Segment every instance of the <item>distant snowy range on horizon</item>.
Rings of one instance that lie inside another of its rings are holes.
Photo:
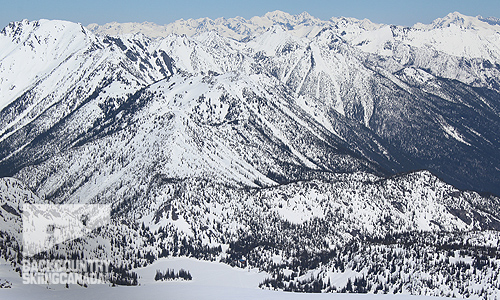
[[[170,24],[134,23],[82,24],[53,20],[11,22],[0,33],[0,299],[256,299],[412,299],[445,297],[500,300],[500,20],[452,13],[431,23],[404,27],[342,17],[323,21],[304,12],[296,16],[276,10],[259,17],[180,20]],[[27,255],[27,248],[39,242],[38,253]],[[38,230],[48,239],[39,241],[32,234]],[[85,267],[66,268],[73,260]],[[108,208],[109,219],[97,219]],[[101,279],[100,284],[87,280],[94,277]],[[54,262],[67,264],[50,269]]]

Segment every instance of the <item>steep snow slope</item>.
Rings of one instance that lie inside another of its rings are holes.
[[[1,66],[6,73],[4,81],[17,79],[14,90],[1,89],[5,94],[4,106],[0,113],[0,140],[3,144],[2,151],[3,159],[23,150],[28,145],[78,110],[83,123],[76,125],[78,129],[85,131],[102,113],[100,106],[118,106],[131,95],[144,86],[173,73],[169,60],[143,51],[145,49],[141,42],[148,43],[139,37],[130,37],[124,40],[112,38],[98,38],[79,25],[63,22],[42,20],[38,22],[25,22],[13,23],[2,31],[2,41],[6,44],[6,48],[12,48],[1,61]],[[91,100],[95,100],[83,110],[78,109]],[[22,68],[35,68],[35,72],[29,72]],[[44,153],[40,153],[37,159],[43,159]],[[70,130],[66,134],[70,136],[74,132]],[[9,170],[3,168],[2,173]],[[39,45],[38,40],[44,42]]]
[[[432,36],[432,30],[446,30],[440,24],[422,30],[380,26],[364,21],[343,18],[332,20],[336,26],[325,26],[313,36],[296,34],[285,22],[311,28],[321,24],[308,15],[292,16],[277,12],[264,17],[270,28],[262,34],[251,35],[240,43],[213,31],[201,30],[192,37],[173,35],[159,39],[152,39],[140,34],[117,37],[95,36],[89,31],[81,49],[53,69],[47,69],[44,79],[25,88],[23,94],[1,111],[2,137],[0,135],[2,175],[13,175],[26,166],[34,166],[72,147],[81,146],[89,140],[88,134],[110,126],[99,124],[115,118],[121,110],[134,114],[143,105],[133,101],[150,90],[148,86],[161,79],[168,81],[173,74],[212,78],[217,81],[240,77],[242,84],[257,88],[256,96],[278,104],[276,108],[298,125],[284,129],[264,121],[256,127],[265,126],[270,130],[274,142],[289,146],[295,162],[310,169],[340,170],[317,162],[319,155],[314,147],[306,154],[291,141],[295,128],[302,128],[316,136],[325,135],[336,140],[332,142],[319,137],[329,147],[346,149],[350,154],[369,161],[372,169],[381,174],[426,168],[459,187],[497,192],[499,173],[498,166],[499,131],[490,129],[499,127],[500,105],[497,100],[500,74],[498,68],[490,60],[454,56],[432,48],[411,45],[404,40],[413,32],[421,31]],[[387,29],[393,45],[390,52],[364,51],[363,45],[352,43],[351,38],[363,36],[363,32],[381,32]],[[204,104],[196,111],[189,111],[191,106],[180,107],[194,120],[213,126],[224,119],[225,105],[215,110]],[[38,51],[11,38],[18,49],[8,54],[7,61],[25,59],[25,51]],[[226,93],[243,102],[235,106],[244,108],[253,96],[238,94],[246,88],[236,86]],[[496,26],[469,17],[480,26],[462,29],[470,34],[494,30]],[[36,32],[41,28],[23,28],[23,22],[5,31],[5,37],[12,35],[29,36],[23,31]],[[272,164],[246,160],[253,167],[267,177]],[[279,166],[274,174],[281,174],[281,182],[298,178],[287,178]],[[198,89],[193,85],[204,84],[197,78],[190,88],[187,84],[184,92]],[[67,29],[65,35],[84,36],[83,32]],[[361,170],[356,162],[352,168],[343,166],[342,170]],[[189,125],[173,131],[198,130]],[[265,113],[260,119],[269,120],[277,117]],[[277,181],[271,174],[264,182]],[[458,20],[453,19],[446,24],[456,24]],[[39,64],[35,57],[31,63]]]
[[[1,53],[0,54],[2,78],[0,85],[0,90],[2,94],[2,101],[0,104],[0,109],[2,109],[18,97],[29,87],[33,86],[38,81],[43,80],[45,76],[82,48],[85,44],[93,42],[91,37],[87,37],[87,31],[83,26],[68,22],[42,20],[34,22],[29,22],[25,20],[16,24],[12,23],[3,29],[0,40]]]
[[[286,85],[298,104],[321,124],[348,142],[351,147],[381,163],[385,158],[373,158],[371,151],[394,158],[407,169],[428,168],[455,184],[465,188],[457,179],[466,173],[468,178],[483,178],[475,181],[480,185],[489,187],[480,189],[494,191],[498,176],[491,177],[487,174],[498,173],[495,167],[498,163],[495,153],[499,146],[496,134],[488,128],[498,128],[499,113],[498,90],[498,70],[483,69],[479,72],[474,72],[485,62],[476,62],[464,68],[465,62],[443,54],[433,58],[419,56],[414,64],[408,64],[396,58],[385,58],[363,52],[345,42],[332,29],[325,29],[312,40],[295,38],[290,34],[278,27],[246,43],[253,49],[266,52],[269,57],[265,59],[267,71]],[[454,73],[458,77],[464,77],[472,86],[434,76],[431,70],[426,69],[427,64],[439,72],[440,65],[449,74]],[[478,156],[489,157],[483,166],[489,170],[480,175],[474,161]],[[482,145],[484,140],[476,139],[487,136],[489,146],[472,146],[477,143]],[[461,168],[461,175],[450,169],[451,165]],[[356,137],[363,134],[368,134],[362,138],[364,145],[360,145]],[[426,54],[418,50],[411,50],[418,56]],[[411,157],[409,165],[404,156]],[[374,142],[368,148],[367,141]],[[402,168],[389,165],[389,168]],[[345,121],[353,123],[346,126]],[[371,133],[382,139],[374,138]],[[357,128],[355,124],[364,124]],[[476,151],[484,153],[479,155]]]
[[[143,184],[145,188],[158,174],[170,178],[202,177],[232,184],[242,184],[248,186],[269,185],[322,175],[323,172],[350,172],[360,170],[378,173],[380,168],[345,148],[344,142],[330,133],[319,124],[307,119],[299,108],[281,98],[276,88],[272,95],[265,77],[250,77],[230,73],[219,76],[187,76],[175,75],[168,80],[161,81],[140,92],[116,110],[111,110],[102,118],[95,121],[90,130],[82,132],[77,126],[81,121],[80,110],[71,116],[43,141],[44,145],[58,144],[67,149],[38,164],[24,168],[16,176],[27,182],[41,194],[55,201],[90,201],[96,197],[103,197],[115,200],[131,193],[130,188]],[[39,148],[27,148],[25,159],[37,152]],[[66,135],[74,129],[71,139],[60,139],[59,134]],[[53,172],[54,168],[65,172]]]

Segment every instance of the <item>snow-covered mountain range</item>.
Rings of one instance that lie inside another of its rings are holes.
[[[292,15],[279,11],[268,13],[261,17],[256,16],[248,20],[240,17],[226,19],[221,17],[215,20],[207,18],[180,20],[163,26],[148,22],[140,23],[109,23],[101,25],[93,23],[86,27],[96,34],[119,35],[141,33],[151,38],[166,37],[171,34],[184,35],[190,37],[213,31],[222,36],[240,41],[255,37],[264,33],[274,26],[281,26],[289,33],[297,37],[313,38],[324,28],[335,29],[344,39],[366,51],[388,55],[392,54],[386,44],[396,41],[415,47],[426,47],[449,54],[464,57],[490,59],[492,55],[498,60],[498,33],[500,22],[495,18],[471,17],[455,12],[436,20],[431,24],[424,24],[418,23],[411,27],[406,27],[373,23],[367,19],[361,20],[342,17],[338,18],[334,17],[326,21],[318,19],[305,12],[298,15]],[[398,33],[393,35],[394,29]]]
[[[326,287],[328,267],[346,278],[368,273],[340,271],[337,263],[353,257],[331,254],[351,244],[373,245],[404,244],[407,238],[424,245],[428,239],[404,234],[422,232],[445,233],[457,233],[434,251],[459,249],[463,259],[475,259],[478,252],[462,241],[478,234],[495,236],[500,227],[499,197],[476,192],[500,193],[500,26],[497,19],[465,16],[455,12],[428,25],[417,24],[409,28],[347,18],[317,19],[306,13],[294,16],[278,11],[251,18],[181,20],[168,25],[111,23],[101,26],[46,20],[13,22],[0,32],[0,176],[13,177],[0,182],[2,232],[18,240],[20,195],[29,203],[112,203],[114,225],[107,228],[106,236],[112,238],[117,262],[127,265],[132,261],[148,264],[148,258],[166,255],[189,255],[232,263],[239,255],[249,257],[249,263],[274,274],[264,287],[309,291],[309,284],[325,283],[324,291],[340,290],[344,287]],[[378,281],[371,277],[372,290],[389,285],[388,290],[437,295],[443,289],[429,287],[425,275],[418,279],[422,286],[409,286],[408,278]],[[447,293],[479,295],[473,280],[491,280],[499,271],[495,252],[490,268],[460,287],[448,286]],[[275,265],[302,275],[284,278]],[[498,295],[498,287],[488,286],[487,295]],[[315,264],[314,256],[326,259],[322,265]],[[121,242],[137,236],[133,245]],[[437,263],[424,272],[436,272]],[[453,276],[440,269],[440,276]],[[480,249],[491,246],[481,242]]]
[[[418,24],[411,28],[384,25],[344,18],[322,21],[305,14],[294,17],[278,11],[247,21],[243,19],[180,22],[173,32],[191,31],[191,37],[174,33],[164,38],[151,38],[140,34],[119,36],[96,35],[80,25],[58,21],[14,22],[2,31],[1,130],[2,174],[9,176],[55,160],[54,152],[60,149],[59,156],[88,147],[71,147],[104,127],[101,123],[124,127],[121,123],[136,113],[123,113],[125,118],[117,119],[116,115],[136,97],[142,99],[154,89],[164,96],[151,98],[163,110],[148,111],[143,126],[151,126],[153,115],[164,116],[167,111],[176,115],[176,120],[193,118],[192,124],[177,122],[171,132],[199,134],[205,130],[222,132],[227,129],[241,136],[234,121],[258,121],[254,127],[272,138],[262,141],[277,144],[290,159],[279,159],[296,166],[329,171],[338,170],[339,160],[328,157],[337,152],[377,171],[379,175],[418,169],[427,169],[458,187],[498,193],[499,170],[498,145],[498,88],[499,26],[455,13],[426,26]],[[248,180],[265,180],[268,171],[283,173],[271,163],[250,161],[244,141],[226,147],[226,157],[249,164],[243,169],[256,168]],[[156,136],[157,143],[174,148],[176,144],[157,134],[173,136],[161,130],[158,134],[139,131],[139,135]],[[245,28],[246,38],[237,41],[227,28]],[[192,155],[209,170],[222,163],[203,163],[218,159]],[[310,146],[311,138],[323,144],[324,153]],[[227,143],[226,133],[221,133],[223,142],[204,136],[204,142]],[[256,160],[270,160],[273,156],[261,153]],[[238,166],[222,166],[219,175]],[[250,98],[262,98],[252,108]],[[192,141],[181,147],[187,153]],[[180,172],[179,168],[169,168],[167,172]],[[275,113],[288,120],[276,120]],[[253,147],[257,153],[266,147]],[[101,32],[103,27],[94,27],[94,31]],[[296,133],[299,128],[307,138]],[[354,164],[344,164],[347,171]],[[148,147],[133,147],[139,151]],[[126,151],[122,146],[115,151]],[[146,111],[137,107],[137,113]]]

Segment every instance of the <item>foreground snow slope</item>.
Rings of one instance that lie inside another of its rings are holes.
[[[33,299],[34,294],[39,299],[129,299],[205,300],[248,299],[313,299],[367,300],[432,299],[439,299],[432,297],[401,295],[318,294],[292,293],[264,290],[258,289],[258,285],[267,275],[263,273],[259,273],[254,270],[245,270],[232,268],[224,264],[202,261],[186,258],[171,258],[158,261],[147,267],[136,270],[141,277],[140,286],[132,287],[112,287],[105,285],[91,285],[87,289],[73,284],[68,290],[63,287],[52,287],[48,290],[46,286],[30,285],[23,285],[21,280],[2,259],[0,266],[0,278],[12,282],[12,288],[0,289],[0,298],[8,300]],[[154,282],[154,276],[157,269],[164,271],[168,268],[178,270],[182,268],[189,271],[193,277],[192,281],[176,281],[166,282],[162,281]]]

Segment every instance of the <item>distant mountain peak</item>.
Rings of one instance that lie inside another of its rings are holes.
[[[263,16],[271,19],[288,19],[294,17],[290,14],[279,10],[274,10],[276,11],[268,12]]]
[[[495,17],[490,17],[484,18],[481,16],[476,17],[481,21],[487,23],[491,25],[499,25],[500,27],[500,19],[499,19]]]
[[[295,31],[296,35],[311,37],[315,27],[322,27],[336,25],[363,30],[375,30],[388,25],[374,23],[367,19],[359,19],[348,17],[333,17],[326,21],[317,18],[305,12],[295,15],[279,10],[266,13],[262,16],[255,16],[249,19],[241,17],[227,18],[220,17],[214,20],[209,18],[187,19],[181,19],[167,25],[158,25],[152,22],[134,23],[121,23],[113,22],[102,25],[94,24],[89,24],[87,28],[96,34],[119,35],[139,32],[152,38],[163,37],[173,34],[192,36],[209,31],[217,31],[220,35],[238,40],[261,34],[275,25],[285,26],[287,31]],[[438,18],[430,24],[417,23],[412,28],[423,30],[432,30],[442,28],[447,28],[453,25],[463,29],[479,30],[484,29],[497,31],[500,24],[500,19],[493,17],[484,18],[480,16],[474,17],[465,15],[459,12],[452,12],[442,18]]]
[[[214,20],[207,18],[189,19],[187,20],[181,19],[169,24],[163,25],[148,22],[140,23],[119,23],[113,22],[102,25],[95,24],[95,23],[88,25],[88,29],[98,34],[115,35],[121,35],[129,33],[140,32],[150,37],[164,37],[170,34],[185,34],[188,36],[194,36],[209,31],[216,31],[223,36],[232,38],[238,40],[254,35],[260,34],[266,31],[274,25],[282,25],[287,27],[287,30],[294,30],[296,26],[304,25],[305,26],[323,26],[332,22],[324,21],[314,17],[305,11],[298,15],[294,15],[281,11],[278,10],[269,12],[262,16],[255,16],[247,20],[243,17],[227,18],[218,18]]]
[[[427,29],[429,30],[441,28],[446,28],[454,25],[463,29],[472,29],[476,30],[481,29],[492,29],[492,26],[500,24],[499,20],[495,18],[491,17],[486,19],[480,16],[474,17],[465,15],[457,11],[450,13],[442,18],[435,19],[431,24],[423,24],[419,23],[414,26],[421,29]]]
[[[434,21],[433,24],[435,24],[439,26],[444,27],[448,26],[452,24],[463,27],[469,28],[476,24],[477,22],[477,18],[464,15],[458,12],[452,12],[447,15],[443,18],[439,18]]]

